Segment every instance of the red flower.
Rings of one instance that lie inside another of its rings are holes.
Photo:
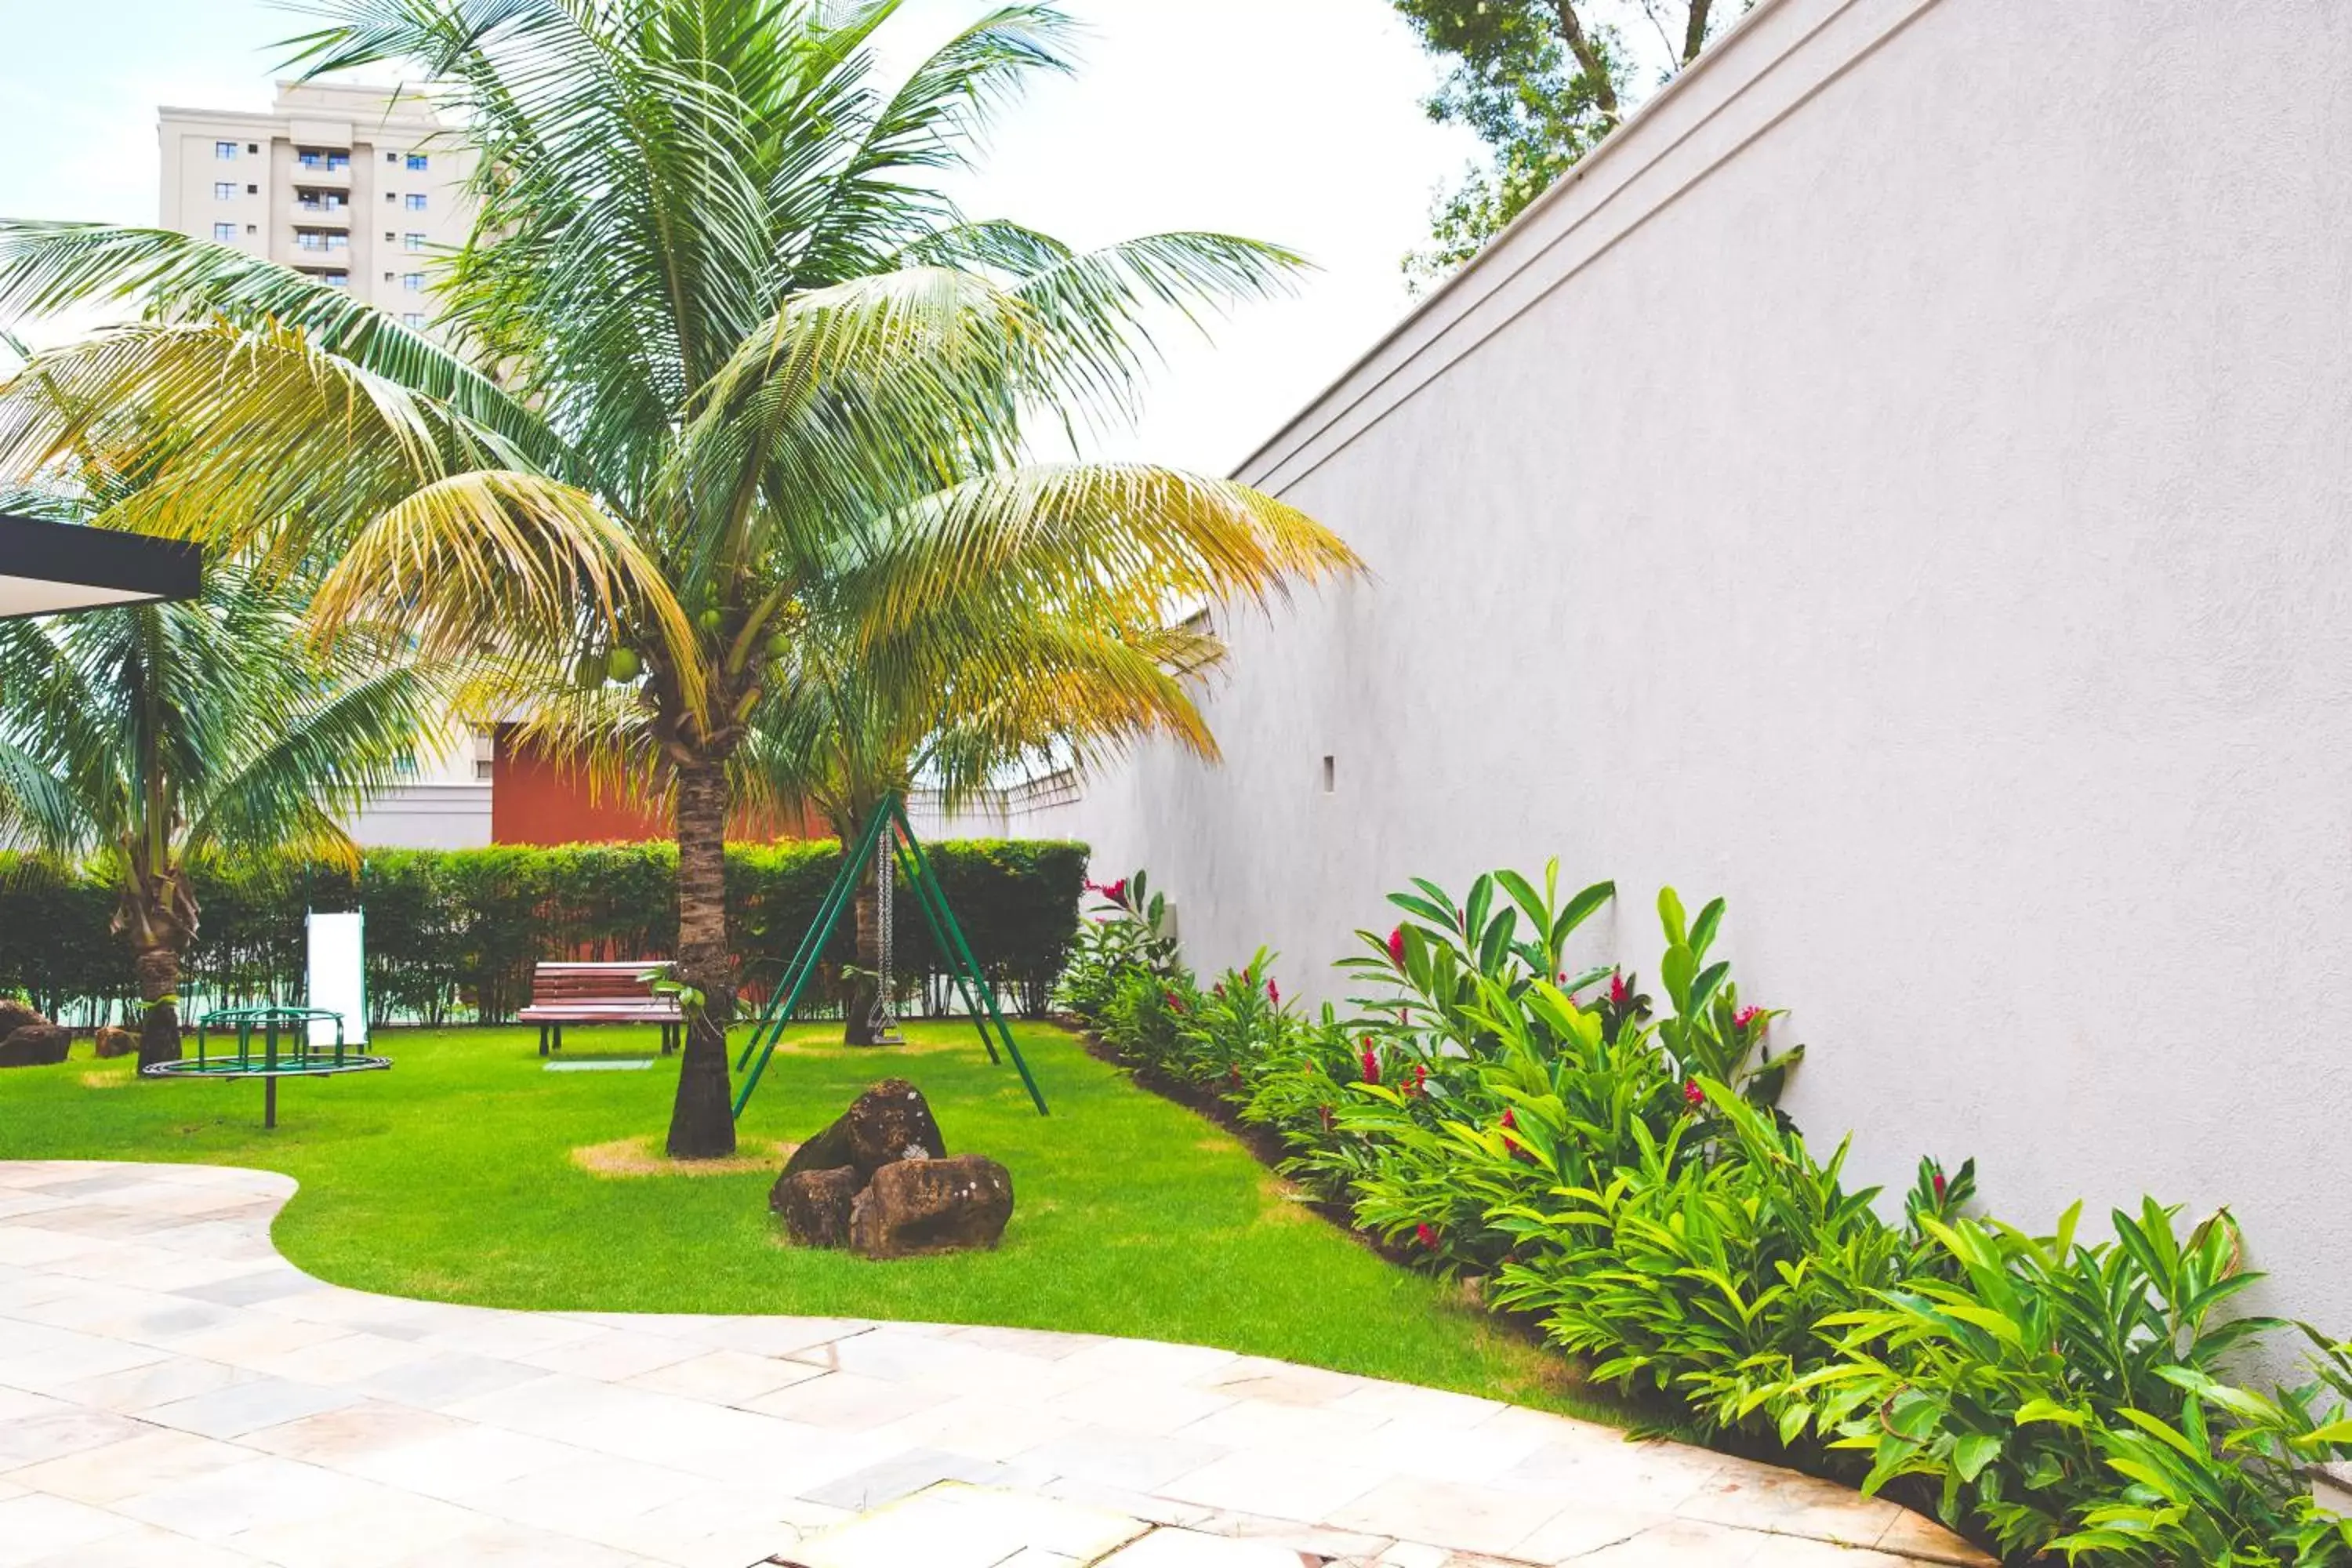
[[[1362,1081],[1370,1086],[1381,1083],[1381,1069],[1379,1058],[1370,1037],[1366,1037],[1360,1057]]]
[[[1414,1097],[1425,1096],[1425,1086],[1429,1074],[1424,1064],[1415,1063],[1409,1079],[1402,1086],[1404,1094]]]
[[[1612,1005],[1622,1006],[1629,1001],[1631,992],[1621,973],[1612,970],[1610,985],[1610,999]]]
[[[1703,1106],[1706,1101],[1705,1092],[1695,1079],[1686,1081],[1682,1093],[1687,1106],[1695,1108]]]
[[[1760,1007],[1753,1005],[1742,1007],[1736,1012],[1734,1018],[1735,1027],[1745,1029],[1762,1011]]]
[[[1440,1239],[1437,1232],[1426,1223],[1417,1224],[1415,1230],[1415,1239],[1422,1247],[1427,1250],[1436,1250],[1440,1245]]]
[[[1124,878],[1100,889],[1104,897],[1114,902],[1123,902],[1128,885],[1128,879]]]
[[[1323,1129],[1328,1132],[1333,1128],[1334,1122],[1333,1111],[1330,1106],[1323,1105],[1318,1108]]]
[[[1170,1009],[1180,1014],[1187,1011],[1182,998],[1171,989],[1162,991],[1164,1003]]]
[[[1503,1128],[1508,1130],[1515,1130],[1517,1126],[1514,1109],[1510,1108],[1506,1108],[1502,1114],[1499,1124]]]
[[[1402,972],[1405,963],[1405,943],[1401,925],[1392,929],[1387,940],[1387,948],[1392,965]]]
[[[1280,1004],[1280,994],[1276,983],[1269,976],[1265,988],[1270,1005],[1278,1008]]]
[[[1222,981],[1213,984],[1213,993],[1218,999],[1223,999],[1224,995]]]
[[[1946,1196],[1948,1183],[1944,1173],[1939,1168],[1932,1173],[1931,1183],[1935,1198],[1938,1205],[1942,1204]]]

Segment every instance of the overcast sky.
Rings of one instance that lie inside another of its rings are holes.
[[[1283,242],[1318,263],[1294,298],[1244,308],[1208,345],[1175,342],[1140,430],[1101,449],[1217,471],[1226,470],[1377,339],[1409,308],[1398,261],[1423,236],[1431,192],[1475,155],[1465,134],[1431,126],[1418,106],[1436,72],[1384,0],[1065,0],[1088,29],[1077,78],[1045,83],[1007,115],[982,177],[961,196],[973,215],[1012,216],[1084,245],[1167,228],[1213,228]],[[0,33],[9,55],[0,102],[0,216],[155,222],[158,104],[262,110],[269,103],[274,41],[299,28],[299,18],[263,0],[0,0]],[[905,60],[985,8],[976,0],[911,0],[891,33],[890,53]]]

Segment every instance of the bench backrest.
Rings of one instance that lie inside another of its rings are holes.
[[[533,972],[532,1000],[534,1005],[579,1001],[610,1000],[614,1001],[647,1000],[652,996],[647,981],[643,978],[649,971],[668,971],[669,961],[652,960],[607,963],[550,962],[538,963]]]

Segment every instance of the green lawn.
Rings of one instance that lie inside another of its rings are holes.
[[[264,1132],[258,1083],[136,1080],[127,1061],[94,1062],[82,1043],[64,1067],[0,1070],[0,1157],[203,1161],[280,1170],[302,1183],[274,1232],[289,1259],[332,1282],[383,1292],[509,1308],[869,1316],[1084,1331],[1206,1344],[1610,1418],[1607,1408],[1570,1385],[1561,1361],[1517,1341],[1435,1281],[1387,1264],[1296,1203],[1231,1136],[1188,1110],[1139,1089],[1055,1027],[1024,1025],[1015,1030],[1054,1107],[1050,1120],[1034,1115],[1010,1065],[990,1068],[967,1026],[912,1025],[908,1047],[850,1052],[826,1026],[797,1030],[772,1066],[740,1129],[745,1142],[800,1140],[824,1125],[868,1081],[896,1074],[912,1079],[929,1096],[951,1151],[990,1153],[1012,1171],[1017,1208],[1000,1251],[884,1264],[786,1247],[765,1203],[772,1171],[700,1176],[590,1174],[571,1152],[662,1131],[675,1086],[675,1058],[643,1071],[546,1073],[529,1029],[384,1032],[376,1046],[397,1061],[393,1071],[283,1084],[278,1130]],[[643,1055],[650,1031],[567,1030],[567,1058]]]

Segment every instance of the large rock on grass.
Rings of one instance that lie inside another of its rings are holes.
[[[851,1168],[856,1172],[861,1186],[881,1170],[897,1163],[941,1159],[946,1153],[943,1137],[927,1103],[914,1084],[894,1078],[873,1085],[861,1094],[844,1115],[793,1152],[782,1171],[786,1178],[809,1171]]]
[[[858,1179],[855,1169],[845,1166],[827,1170],[805,1171],[781,1176],[771,1192],[771,1208],[783,1216],[789,1238],[797,1246],[839,1247],[848,1241],[853,1204],[858,1193]]]
[[[0,1068],[56,1065],[66,1061],[70,1044],[70,1032],[62,1026],[43,1023],[18,1026],[0,1041]]]
[[[853,1203],[849,1229],[850,1250],[868,1258],[894,1258],[996,1246],[1011,1215],[1014,1199],[1009,1173],[1003,1166],[983,1156],[971,1155],[907,1161],[881,1167]]]
[[[4,1040],[17,1029],[30,1026],[47,1025],[50,1021],[27,1004],[12,998],[0,999],[0,1040]]]
[[[96,1030],[94,1039],[95,1055],[100,1058],[106,1059],[135,1055],[139,1047],[138,1036],[129,1030],[113,1026],[104,1026]]]

